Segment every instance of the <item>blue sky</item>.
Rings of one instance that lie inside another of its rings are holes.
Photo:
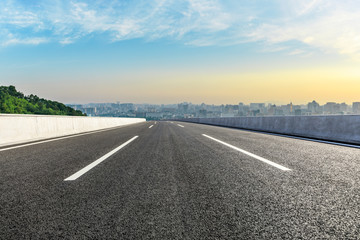
[[[307,101],[313,95],[323,101],[331,100],[332,95],[340,101],[353,101],[356,96],[344,96],[335,93],[336,85],[344,80],[353,83],[359,80],[360,40],[360,2],[352,0],[299,0],[279,1],[255,0],[249,1],[221,0],[160,0],[148,1],[142,0],[74,1],[46,0],[33,1],[19,0],[1,0],[0,7],[0,80],[2,85],[13,84],[26,93],[34,93],[44,97],[66,102],[122,101],[165,103],[184,101],[217,103],[246,101],[291,101]],[[296,88],[299,80],[289,79],[289,72],[306,77],[306,81],[315,82],[320,92],[297,92],[296,98],[291,90]],[[287,80],[285,91],[266,93],[267,88],[281,89]],[[326,82],[330,82],[331,88],[320,90]],[[330,74],[328,78],[320,77],[324,73]],[[251,91],[262,93],[250,95]],[[342,93],[348,92],[343,88]]]

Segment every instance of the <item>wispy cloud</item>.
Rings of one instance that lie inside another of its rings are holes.
[[[315,47],[325,52],[336,52],[340,54],[345,54],[354,57],[360,57],[360,26],[354,23],[360,22],[360,16],[358,12],[360,9],[360,2],[352,1],[329,1],[313,0],[311,1],[302,1],[301,5],[298,1],[289,1],[293,4],[288,6],[289,12],[293,14],[293,17],[280,17],[267,22],[263,22],[256,28],[249,32],[247,36],[254,41],[262,41],[273,44],[285,43],[292,40],[295,40],[306,45]]]
[[[110,42],[136,38],[143,38],[149,40],[164,39],[171,39],[186,44],[201,46],[218,45],[234,45],[246,42],[255,42],[262,48],[274,45],[274,49],[278,49],[293,54],[300,51],[307,52],[300,45],[305,45],[319,49],[325,52],[335,52],[353,57],[360,56],[360,21],[360,2],[353,0],[292,0],[284,1],[280,0],[268,1],[262,0],[248,1],[216,0],[139,0],[135,1],[115,0],[104,1],[68,0],[41,0],[37,1],[3,0],[0,5],[0,44],[4,46],[18,44],[38,44],[50,41],[57,42],[61,44],[70,44],[86,37],[106,36]],[[290,41],[297,41],[299,46],[290,47],[285,44]]]
[[[46,38],[31,37],[29,38],[18,38],[11,36],[9,36],[7,40],[3,41],[1,45],[3,46],[18,45],[37,45],[48,42],[50,41]]]
[[[292,51],[288,54],[291,55],[298,55],[306,53],[305,52],[305,51],[298,49],[296,49]]]

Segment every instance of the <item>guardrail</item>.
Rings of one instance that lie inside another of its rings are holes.
[[[179,119],[179,121],[197,123],[220,126],[231,127],[252,130],[296,136],[332,141],[354,144],[360,144],[360,115],[328,115],[326,116],[277,116],[255,117],[241,117],[219,118],[199,118]]]
[[[129,118],[95,117],[62,116],[36,115],[3,114],[0,114],[0,146],[9,145],[49,138],[57,137],[91,131],[132,124],[146,121],[144,118]]]

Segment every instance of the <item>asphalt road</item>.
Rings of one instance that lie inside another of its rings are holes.
[[[0,148],[0,239],[292,239],[296,238],[311,239],[360,239],[360,149],[282,137],[227,128],[176,122],[146,122],[116,129],[6,150]],[[98,164],[75,179],[65,180],[97,160]]]

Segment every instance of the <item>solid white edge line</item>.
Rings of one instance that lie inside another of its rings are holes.
[[[204,136],[215,141],[220,143],[233,149],[243,153],[254,158],[270,165],[284,171],[291,171],[291,169],[285,167],[279,164],[273,162],[262,157],[256,155],[234,146],[222,141],[212,137],[205,134],[201,134]]]
[[[177,124],[178,126],[184,128],[184,126],[179,124]]]
[[[233,128],[238,130],[243,131],[254,133],[263,134],[269,135],[282,137],[294,139],[307,141],[321,143],[329,144],[333,145],[340,146],[355,148],[360,149],[360,145],[349,143],[345,143],[328,140],[315,139],[308,137],[295,136],[277,133],[268,132],[259,130],[253,130],[241,128]],[[219,127],[223,127],[227,128],[228,127],[222,126],[216,126]]]
[[[24,147],[40,144],[49,142],[61,140],[75,137],[87,135],[91,134],[98,133],[106,131],[109,131],[124,127],[128,125],[123,125],[123,126],[116,127],[114,128],[110,128],[99,130],[83,133],[81,133],[69,136],[60,137],[47,140],[43,140],[31,143],[24,144],[18,145],[11,147],[4,148],[0,149],[0,152],[19,148]]]
[[[151,128],[154,126],[152,125],[150,126],[148,127]]]
[[[96,160],[90,164],[80,170],[64,180],[65,181],[71,181],[75,180],[93,168],[105,160],[130,143],[137,138],[138,138],[138,136],[134,136],[134,137],[119,146],[108,153],[102,157]]]

